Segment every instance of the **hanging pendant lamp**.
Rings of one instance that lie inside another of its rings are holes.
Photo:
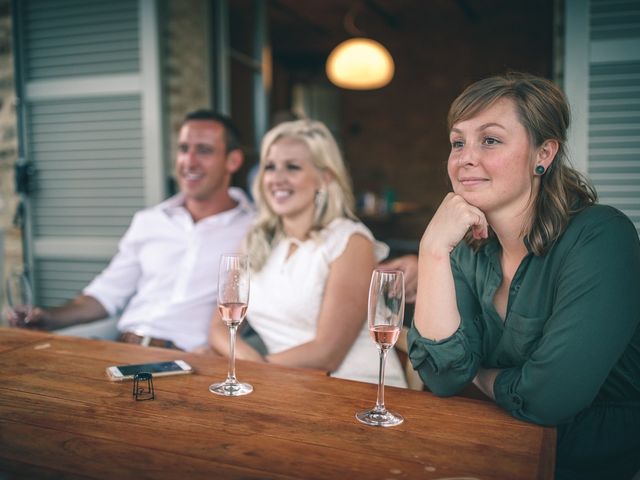
[[[326,72],[329,79],[332,83],[341,88],[357,90],[366,90],[382,88],[392,80],[395,69],[393,58],[387,49],[377,41],[365,37],[365,35],[355,24],[357,13],[364,8],[364,3],[360,0],[352,3],[343,20],[345,30],[353,37],[337,45],[329,55],[326,64]]]
[[[395,69],[393,58],[385,47],[377,41],[362,37],[348,39],[336,46],[327,59],[326,72],[330,81],[337,86],[345,89],[364,90],[383,88],[392,80]]]

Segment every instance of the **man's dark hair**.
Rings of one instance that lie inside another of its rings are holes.
[[[233,150],[241,148],[239,131],[228,116],[208,109],[199,109],[187,113],[183,121],[183,126],[186,122],[196,120],[209,120],[218,122],[223,126],[225,134],[226,148],[226,154]]]

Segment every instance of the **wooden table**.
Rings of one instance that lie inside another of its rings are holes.
[[[373,406],[377,386],[330,378],[311,371],[244,362],[237,362],[238,378],[255,386],[253,394],[235,398],[218,397],[208,392],[209,385],[226,377],[227,362],[224,358],[189,354],[168,350],[0,328],[0,478],[212,479],[216,478],[277,479],[441,479],[455,477],[486,479],[544,479],[553,477],[556,431],[515,420],[491,403],[461,398],[438,398],[428,393],[387,387],[386,405],[405,416],[405,424],[391,428],[368,427],[355,421],[354,412]],[[178,356],[193,364],[196,374],[154,378],[156,400],[134,402],[131,382],[111,382],[105,375],[106,366],[174,359]]]

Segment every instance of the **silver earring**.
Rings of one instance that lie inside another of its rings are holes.
[[[327,194],[326,190],[322,189],[316,191],[315,198],[315,203],[316,207],[318,210],[322,209],[325,205],[327,198]]]
[[[326,209],[327,197],[327,193],[325,189],[321,189],[316,192],[315,199],[315,221],[318,222],[321,217]]]

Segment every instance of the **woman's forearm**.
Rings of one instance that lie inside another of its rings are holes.
[[[217,313],[215,314],[212,323],[209,334],[209,345],[214,352],[227,357],[230,355],[229,330]],[[235,351],[235,356],[237,359],[264,362],[264,357],[252,347],[242,339],[240,335],[236,334]]]
[[[414,319],[416,328],[423,337],[436,341],[451,337],[460,326],[460,317],[457,307],[455,289],[449,254],[444,252],[439,254],[429,251],[428,247],[421,247],[418,268],[418,285]]]
[[[266,355],[266,360],[271,363],[287,366],[316,369],[327,372],[335,371],[339,367],[343,360],[343,356],[334,354],[326,342],[315,340],[311,341],[275,354]]]
[[[423,337],[436,341],[447,338],[454,334],[459,327],[461,320],[457,306],[455,285],[450,260],[451,253],[467,232],[471,229],[475,238],[488,238],[488,225],[483,212],[466,202],[463,197],[450,192],[443,200],[426,229],[421,240],[418,263],[418,287],[415,311],[415,326]]]
[[[494,388],[494,384],[497,376],[500,372],[500,369],[487,369],[479,368],[476,375],[472,383],[479,389],[488,397],[495,400]]]

